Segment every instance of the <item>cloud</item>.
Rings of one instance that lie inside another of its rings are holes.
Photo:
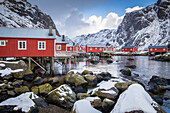
[[[129,13],[133,11],[142,9],[143,7],[136,6],[136,7],[124,9],[126,10],[126,13]]]

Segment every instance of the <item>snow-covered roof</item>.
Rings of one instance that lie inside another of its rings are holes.
[[[106,47],[106,45],[98,44],[88,44],[87,47]]]
[[[53,36],[49,36],[48,33],[49,35],[49,29],[43,29],[27,28],[12,28],[0,27],[0,37],[12,37],[10,38],[14,37],[29,38],[57,38],[55,37],[59,38],[56,36],[56,32],[54,28],[52,31]]]
[[[67,47],[73,47],[73,44],[67,44]]]
[[[168,46],[150,46],[147,48],[168,48]]]
[[[121,48],[134,48],[136,46],[124,46]]]
[[[62,37],[60,37],[56,36],[56,38],[55,42],[58,43],[68,43],[66,40],[62,41]]]

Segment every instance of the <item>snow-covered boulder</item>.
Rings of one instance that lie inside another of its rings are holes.
[[[117,96],[119,91],[118,90],[115,86],[114,86],[116,82],[107,81],[103,81],[99,83],[97,88],[93,89],[92,94],[93,95],[94,95],[104,98],[108,98],[112,100],[114,100]]]
[[[76,95],[72,89],[66,84],[64,84],[62,85],[50,92],[48,94],[47,98],[46,98],[48,103],[50,103],[61,106],[68,109],[71,109],[73,105],[76,100]]]
[[[113,113],[122,113],[136,111],[140,111],[146,113],[157,113],[158,110],[160,113],[164,113],[161,108],[150,96],[144,89],[141,85],[137,84],[133,84],[131,85],[130,85],[128,89],[120,95],[118,100],[115,106],[114,105],[114,109],[110,112]]]
[[[19,111],[25,112],[27,113],[32,111],[36,106],[33,100],[33,99],[40,98],[32,92],[26,92],[28,93],[24,93],[14,98],[10,98],[0,103],[0,106],[1,112],[6,112],[4,111],[8,112]],[[14,109],[9,109],[9,108],[7,109],[3,109],[3,107],[6,108],[6,106],[8,106]],[[11,110],[13,111],[10,111]]]
[[[97,110],[98,109],[93,108],[90,102],[94,100],[95,97],[88,97],[88,99],[84,99],[76,101],[74,104],[72,112],[75,113],[103,113]]]

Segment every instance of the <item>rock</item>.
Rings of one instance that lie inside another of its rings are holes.
[[[24,92],[29,92],[29,90],[27,86],[22,86],[24,87],[16,88],[14,90],[16,94],[17,94],[26,93]]]
[[[128,84],[124,83],[116,83],[115,86],[118,90],[122,92],[126,90],[128,88]]]
[[[43,95],[47,95],[52,89],[52,86],[48,83],[41,85],[38,87],[39,91],[39,93]]]
[[[36,98],[33,100],[37,107],[49,108],[47,107],[49,107],[47,103],[46,103],[44,99],[43,101],[43,99],[39,97],[40,98]]]
[[[120,71],[123,75],[130,76],[131,76],[131,69],[127,68],[129,69],[121,69]]]
[[[12,74],[8,75],[6,75],[1,78],[4,80],[13,80],[14,78]]]
[[[100,109],[102,106],[102,102],[100,98],[98,97],[88,97],[85,99],[93,98],[91,99],[93,100],[90,99],[90,102],[93,107],[97,109]]]
[[[73,90],[77,93],[83,93],[84,92],[84,88],[82,86],[78,86]]]
[[[51,83],[49,84],[53,85],[59,82],[59,79],[56,77],[51,77],[53,78],[49,78],[48,83]]]
[[[84,99],[91,96],[89,95],[91,94],[82,93],[78,93],[77,95],[77,99],[82,100],[80,99]]]
[[[89,86],[93,87],[97,85],[97,77],[94,75],[86,74],[88,75],[84,75],[85,80],[88,82],[88,86]]]
[[[108,72],[103,72],[99,74],[103,77],[111,77],[111,74]]]
[[[23,84],[23,80],[16,80],[16,81],[12,83],[12,85],[14,88],[18,88],[19,87]]]
[[[14,78],[18,79],[22,79],[24,76],[24,72],[16,72],[18,73],[13,73],[11,74],[15,77]]]
[[[149,91],[155,94],[157,94],[161,93],[165,91],[163,86],[159,85],[153,85],[155,86],[150,86],[150,87]]]
[[[154,84],[164,86],[168,85],[168,80],[165,78],[153,75],[148,84],[150,85]]]
[[[59,87],[52,91],[48,94],[46,99],[48,103],[49,103],[53,104],[58,105],[67,109],[71,109],[72,108],[74,103],[76,100],[76,95],[72,89],[66,84],[64,84],[60,86]]]
[[[86,86],[88,84],[86,80],[84,79],[85,78],[78,74],[67,74],[65,77],[65,82],[71,84],[69,85],[73,85],[77,87],[78,86]]]
[[[163,97],[156,95],[154,95],[152,96],[155,101],[159,104],[162,105],[163,103]]]
[[[170,91],[166,90],[166,92],[164,94],[164,99],[166,100],[170,99]]]
[[[32,83],[34,86],[37,86],[42,84],[42,78],[40,77],[36,77]]]
[[[92,71],[84,70],[82,73],[82,75],[86,75],[89,74],[93,75],[93,72]]]
[[[23,78],[27,81],[31,81],[37,76],[34,74],[26,74],[26,76],[25,74]]]
[[[12,89],[11,91],[7,91],[8,95],[11,96],[15,96],[15,93]]]
[[[135,69],[136,67],[136,65],[127,65],[124,67]]]
[[[161,109],[160,105],[155,102],[145,90],[140,84],[133,84],[131,85],[130,85],[126,91],[125,91],[120,95],[116,104],[114,107],[114,109],[109,113],[137,113],[135,112],[140,113],[156,113],[154,112],[162,113],[166,113],[162,110],[164,109]]]
[[[103,72],[101,73],[97,75],[96,75],[98,82],[102,82],[100,81],[105,80],[106,81],[111,79],[111,74],[108,72]]]
[[[37,95],[39,94],[39,90],[37,86],[33,86],[31,89],[32,92]]]
[[[102,103],[102,109],[104,113],[109,113],[113,108],[115,104],[115,102],[109,99],[105,98]]]

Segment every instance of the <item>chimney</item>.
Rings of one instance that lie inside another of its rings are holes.
[[[62,35],[62,41],[65,41],[65,37],[66,36]]]
[[[53,36],[52,31],[52,26],[49,26],[49,34],[47,35],[52,36]]]

